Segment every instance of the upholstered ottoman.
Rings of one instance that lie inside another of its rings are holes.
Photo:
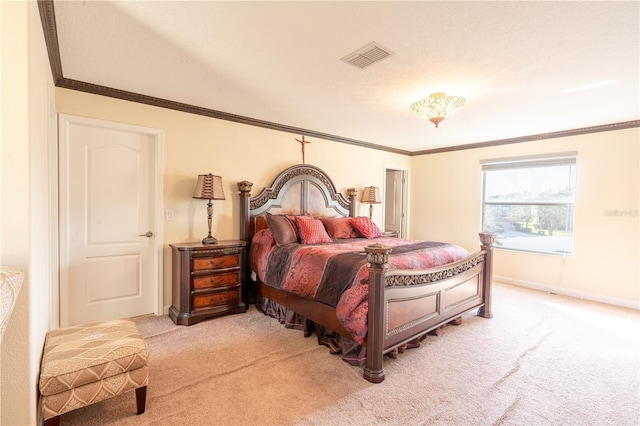
[[[128,320],[113,320],[105,322],[86,324],[51,331],[46,334],[39,384],[43,416],[47,426],[57,425],[61,414],[119,395],[131,390],[136,389],[137,413],[142,414],[145,409],[148,374],[148,349],[135,324]]]

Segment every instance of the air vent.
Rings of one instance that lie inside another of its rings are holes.
[[[362,69],[382,60],[392,55],[393,53],[375,42],[372,42],[366,46],[342,58],[341,60]]]

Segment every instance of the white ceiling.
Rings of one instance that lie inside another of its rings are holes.
[[[638,1],[446,1],[376,2],[356,1],[312,2],[170,1],[54,1],[62,73],[65,78],[355,140],[412,151],[500,140],[640,119],[640,11]],[[441,91],[466,98],[465,107],[437,127],[417,118],[409,104],[432,93]],[[362,70],[341,60],[344,56],[374,41],[395,53],[391,56]]]

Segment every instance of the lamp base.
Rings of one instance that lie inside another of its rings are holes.
[[[203,238],[202,243],[204,245],[218,244],[218,240],[214,237],[210,236],[206,236],[208,237]]]

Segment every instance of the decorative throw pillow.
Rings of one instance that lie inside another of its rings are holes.
[[[330,236],[335,239],[341,239],[356,238],[359,236],[353,227],[351,223],[352,218],[346,217],[335,217],[331,218],[323,218],[320,220],[324,223],[325,228]]]
[[[298,242],[298,237],[297,230],[286,216],[282,215],[274,215],[267,212],[266,217],[267,223],[278,246]]]
[[[303,216],[313,218],[312,214],[301,215],[285,214],[285,215],[292,225],[295,230],[298,241],[299,242],[300,240],[296,221],[296,217],[301,216]]]
[[[355,217],[351,219],[351,223],[356,230],[364,237],[369,239],[373,238],[382,237],[383,233],[371,219],[367,217]]]
[[[314,244],[330,242],[332,241],[326,231],[322,222],[321,221],[310,216],[296,216],[296,221],[301,241],[304,244]]]

